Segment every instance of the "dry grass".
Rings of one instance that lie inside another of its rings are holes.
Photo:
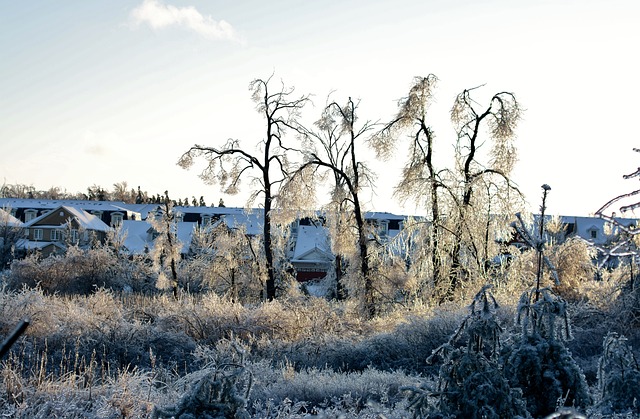
[[[0,336],[9,333],[20,319],[29,318],[31,326],[0,365],[0,414],[11,417],[149,417],[155,406],[173,406],[194,384],[199,371],[238,360],[233,358],[234,346],[244,348],[244,364],[253,377],[254,395],[246,409],[264,417],[303,417],[304,412],[351,412],[352,417],[372,417],[381,412],[387,417],[407,417],[406,405],[396,388],[437,374],[437,366],[427,366],[425,361],[431,351],[447,340],[465,314],[467,305],[487,280],[481,278],[459,287],[454,302],[438,305],[431,301],[405,302],[371,320],[362,320],[357,302],[337,302],[296,294],[268,303],[241,305],[212,293],[180,295],[178,299],[165,295],[122,294],[100,288],[87,295],[61,295],[45,293],[42,289],[0,290]],[[556,253],[562,283],[555,289],[570,301],[576,339],[572,350],[590,378],[607,328],[624,328],[632,343],[640,340],[640,334],[629,328],[629,320],[640,313],[637,296],[626,288],[628,276],[624,271],[608,272],[600,282],[589,278],[580,248],[566,247]],[[506,331],[510,329],[520,294],[534,285],[535,267],[529,254],[524,254],[507,269],[492,276],[493,292],[501,306],[498,315]],[[357,401],[337,393],[359,394]],[[246,377],[238,381],[238,385],[247,386]],[[332,396],[322,401],[324,393]]]

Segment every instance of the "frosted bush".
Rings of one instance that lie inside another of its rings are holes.
[[[598,373],[599,409],[605,413],[626,412],[640,413],[640,367],[631,347],[628,343],[626,338],[615,333],[611,333],[605,337],[603,344],[603,352],[599,364]]]
[[[343,406],[357,406],[361,409],[372,404],[387,406],[393,406],[402,401],[403,397],[400,388],[414,383],[413,378],[401,372],[388,372],[368,369],[361,372],[343,373],[325,369],[317,369],[313,368],[297,371],[289,364],[285,364],[278,370],[274,370],[265,363],[260,363],[252,366],[255,378],[254,388],[251,399],[253,403],[264,404],[268,402],[276,406],[290,403],[295,404],[304,403],[304,410],[308,413]]]
[[[212,358],[205,368],[187,375],[173,384],[176,388],[187,387],[188,389],[173,406],[155,406],[151,415],[151,419],[170,418],[186,419],[195,418],[250,418],[246,408],[252,387],[253,375],[246,367],[244,357],[245,349],[235,343],[229,347],[234,349],[238,358],[236,362],[224,362],[216,363]]]
[[[19,289],[24,286],[32,288],[37,286],[49,293],[78,294],[88,294],[98,287],[107,287],[121,290],[126,285],[123,279],[121,266],[115,258],[112,252],[105,246],[89,249],[82,249],[73,245],[67,250],[66,254],[53,256],[42,259],[36,253],[24,259],[14,261],[11,266],[11,270],[7,277],[7,285],[13,289]]]

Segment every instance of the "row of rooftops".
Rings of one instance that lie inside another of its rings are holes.
[[[64,206],[72,214],[85,229],[101,231],[107,231],[116,224],[124,223],[128,231],[144,229],[143,224],[136,226],[135,221],[145,221],[150,213],[158,210],[160,204],[131,204],[122,202],[73,200],[50,200],[28,199],[0,198],[0,207],[5,209],[4,219],[0,219],[1,224],[19,226],[27,228],[40,220],[51,211]],[[174,212],[180,214],[179,221],[192,228],[196,225],[209,224],[223,218],[230,228],[244,226],[250,235],[259,235],[262,231],[262,210],[226,207],[186,206],[174,206]],[[575,234],[587,240],[600,244],[606,241],[605,227],[606,221],[598,217],[572,216],[560,216],[561,222],[566,226],[565,235]],[[384,212],[367,212],[364,219],[384,224],[391,235],[397,234],[408,217]],[[622,225],[635,227],[638,223],[638,219],[628,218],[615,218]],[[304,218],[299,220],[300,228],[307,224]],[[113,222],[114,213],[117,223]]]
[[[145,220],[150,212],[156,211],[161,205],[156,203],[135,204],[113,201],[64,200],[52,200],[5,198],[0,198],[0,208],[10,209],[14,212],[20,214],[26,210],[48,210],[63,206],[78,208],[90,213],[100,212],[104,213],[119,212],[130,214],[128,219]],[[202,216],[240,215],[250,213],[260,213],[261,209],[252,209],[232,207],[184,206],[174,206],[174,211],[181,213],[186,216],[188,214],[198,214]],[[365,219],[395,220],[400,221],[405,219],[405,216],[392,214],[387,212],[366,212]]]
[[[0,216],[4,216],[6,222],[0,219],[0,225],[11,225],[24,228],[27,234],[20,244],[23,249],[42,249],[48,238],[52,237],[49,230],[61,229],[64,222],[62,216],[74,219],[82,229],[105,233],[118,224],[125,233],[124,246],[131,254],[139,254],[150,250],[154,244],[153,230],[150,223],[146,221],[150,213],[157,211],[162,206],[157,204],[128,204],[123,202],[68,200],[41,200],[0,198]],[[263,228],[263,215],[260,209],[194,206],[174,206],[175,213],[179,215],[176,230],[178,240],[183,244],[182,253],[186,254],[189,250],[192,236],[196,226],[224,222],[230,228],[244,228],[247,234],[253,236],[261,235]],[[301,218],[296,224],[289,253],[292,262],[309,263],[327,262],[332,258],[330,248],[327,229],[321,223],[313,222],[306,218]],[[366,214],[365,218],[385,226],[386,232],[390,237],[398,233],[406,217],[388,213],[372,212]],[[48,230],[44,235],[41,231],[35,237],[31,229]],[[54,218],[55,212],[60,212],[60,217]],[[56,241],[55,246],[60,247],[60,243]]]

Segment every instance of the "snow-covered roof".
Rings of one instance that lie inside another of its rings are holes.
[[[147,241],[148,235],[148,231],[151,226],[147,221],[123,220],[121,224],[121,231],[125,234],[124,243],[123,243],[127,250],[132,254],[141,254],[145,252],[145,249],[150,249],[152,246],[152,242]]]
[[[83,210],[74,207],[66,206],[59,206],[35,218],[24,224],[24,227],[30,227],[37,224],[45,218],[57,211],[63,210],[70,214],[74,218],[75,218],[81,227],[88,230],[107,232],[111,229],[101,219]]]
[[[181,253],[185,254],[188,253],[191,243],[193,234],[198,224],[194,222],[177,222],[177,238],[183,245]]]
[[[139,215],[138,219],[144,220],[147,218],[149,213],[157,210],[157,208],[162,206],[162,204],[154,203],[135,204],[131,204],[123,203],[123,207],[130,211]]]
[[[329,242],[329,232],[327,228],[322,226],[304,226],[299,226],[296,241],[292,262],[300,261],[309,262],[327,262],[333,259]]]
[[[402,215],[398,215],[387,212],[365,212],[363,217],[367,220],[393,220],[402,221],[406,219],[406,217]]]
[[[35,241],[31,241],[27,239],[20,239],[15,243],[16,248],[26,250],[41,250],[49,246],[54,246],[61,250],[65,249],[64,245],[59,242],[51,242]]]
[[[253,236],[262,234],[263,230],[264,220],[262,211],[258,210],[247,212],[243,210],[242,212],[231,213],[223,215],[222,219],[229,228],[239,228],[243,226],[246,230],[246,234]]]
[[[0,198],[0,206],[15,208],[40,208],[44,209],[51,208],[55,208],[61,206],[80,207],[92,210],[110,210],[125,209],[128,204],[117,201],[103,201],[75,200],[63,199],[59,200],[37,199],[5,198]]]
[[[4,209],[0,208],[0,227],[8,226],[9,227],[21,227],[23,224],[20,220],[13,216],[8,212]]]
[[[88,230],[108,232],[111,228],[106,224],[99,218],[96,216],[78,208],[63,206],[63,208],[74,216],[80,225],[82,227]]]
[[[152,225],[147,221],[124,220],[121,225],[121,229],[125,234],[124,245],[131,254],[141,254],[145,252],[145,249],[151,250],[154,246],[154,242],[149,234],[149,230],[152,229]],[[190,222],[177,222],[177,239],[182,244],[181,253],[186,254],[189,250],[193,233],[198,223]]]
[[[60,200],[34,199],[0,198],[0,207],[8,207],[16,209],[20,208],[29,209],[55,209],[62,206],[67,207],[71,207],[87,211],[100,211],[125,212],[130,215],[138,212],[134,209],[135,204],[129,204],[117,201],[101,201],[79,200],[68,200],[64,199]]]

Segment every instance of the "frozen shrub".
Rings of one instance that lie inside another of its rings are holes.
[[[245,372],[242,366],[227,366],[230,368],[203,370],[189,378],[194,379],[189,389],[174,406],[164,407],[156,406],[153,411],[151,417],[155,419],[166,418],[190,419],[201,418],[250,418],[245,408],[247,397],[239,394],[236,387],[237,377]]]
[[[249,394],[251,390],[252,380],[251,372],[246,369],[244,358],[244,349],[234,346],[240,356],[238,363],[225,363],[209,366],[201,370],[186,376],[176,384],[180,386],[189,385],[189,390],[185,392],[174,406],[164,407],[155,406],[151,415],[153,419],[169,418],[186,419],[202,418],[206,419],[215,418],[250,418],[246,408]],[[248,382],[244,382],[247,374],[249,377]],[[244,383],[244,389],[239,389]]]
[[[623,412],[631,411],[635,413],[640,413],[640,367],[626,338],[615,333],[610,333],[605,338],[603,344],[603,352],[599,362],[598,375],[598,386],[600,394],[599,406],[604,413]]]
[[[504,378],[499,361],[500,337],[502,330],[496,315],[497,303],[489,291],[489,287],[485,285],[475,297],[470,307],[470,312],[449,341],[436,349],[428,361],[432,361],[437,355],[445,360],[440,370],[437,387],[434,389],[424,385],[405,388],[409,395],[410,404],[408,408],[414,412],[414,417],[449,417],[482,418],[525,417],[527,413],[519,391],[511,388],[508,381]]]
[[[415,379],[401,372],[392,372],[367,369],[361,372],[338,372],[327,369],[319,369],[313,368],[302,370],[295,370],[291,364],[287,363],[279,367],[273,368],[266,362],[262,361],[251,365],[255,378],[251,399],[252,405],[268,403],[278,406],[291,405],[291,411],[296,413],[303,412],[312,413],[327,409],[344,407],[348,406],[359,409],[374,405],[391,406],[403,402],[403,395],[399,388],[410,385]]]
[[[102,246],[97,248],[85,249],[73,246],[63,255],[52,256],[42,259],[36,254],[21,260],[15,260],[11,266],[11,271],[7,278],[7,285],[13,289],[19,289],[24,286],[33,287],[38,286],[47,293],[78,294],[88,294],[98,287],[106,287],[121,289],[126,284],[122,283],[120,266],[109,249]]]
[[[424,361],[434,349],[444,343],[456,328],[464,312],[459,309],[440,309],[436,315],[420,316],[413,314],[402,317],[402,321],[395,324],[393,320],[385,319],[380,326],[384,331],[378,332],[368,329],[362,330],[364,326],[359,324],[347,313],[339,313],[335,308],[330,310],[313,304],[314,312],[302,318],[310,320],[302,326],[291,326],[309,333],[294,341],[285,341],[273,339],[263,339],[254,346],[254,352],[277,363],[290,362],[298,369],[310,368],[339,370],[345,372],[360,372],[370,368],[388,371],[398,370],[412,373],[429,374],[437,374],[437,367],[428,365]],[[281,318],[291,314],[283,314]],[[368,327],[374,327],[369,322]],[[284,320],[280,324],[287,324]]]
[[[521,326],[521,332],[513,338],[513,343],[503,349],[505,375],[513,386],[521,388],[529,411],[535,418],[555,413],[557,407],[567,406],[586,407],[592,402],[586,381],[581,370],[564,344],[564,340],[570,338],[571,334],[566,302],[546,288],[529,290],[522,295],[518,309],[517,324]]]
[[[596,255],[596,251],[590,244],[583,240],[578,238],[571,238],[563,243],[549,247],[549,258],[557,271],[559,283],[553,286],[553,291],[568,301],[579,301],[588,297],[586,284],[594,280],[596,269],[594,262]]]

